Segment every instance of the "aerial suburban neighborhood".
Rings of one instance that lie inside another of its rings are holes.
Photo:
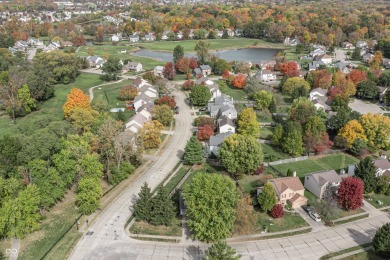
[[[0,0],[0,259],[192,259],[219,260],[262,259],[390,259],[390,9],[387,0],[251,1],[182,1],[80,1]]]

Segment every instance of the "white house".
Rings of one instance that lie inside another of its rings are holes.
[[[374,55],[370,53],[367,53],[363,55],[362,58],[363,62],[369,63],[374,57]]]
[[[230,118],[224,117],[218,120],[218,127],[219,133],[225,133],[230,132],[235,133],[236,127],[234,123]]]
[[[155,41],[156,39],[155,35],[153,33],[149,33],[145,35],[144,40],[147,41]]]
[[[163,77],[163,74],[164,66],[156,66],[153,71],[154,75],[158,77]]]
[[[129,71],[134,71],[138,72],[142,71],[142,64],[138,62],[127,62],[129,63],[125,65],[124,68],[125,69]]]
[[[348,175],[343,172],[339,175],[333,169],[328,171],[324,171],[305,175],[304,187],[317,197],[321,199],[331,196],[336,193],[339,186],[343,178],[348,177]]]
[[[86,60],[88,63],[90,67],[92,67],[101,68],[104,63],[104,60],[101,58],[97,56],[88,56],[86,59]]]
[[[356,47],[359,48],[364,48],[368,47],[368,45],[366,41],[359,41],[356,43]]]
[[[209,102],[208,105],[208,111],[210,112],[210,116],[213,117],[217,117],[225,115],[225,116],[230,118],[231,119],[236,119],[237,117],[237,112],[234,105],[233,99],[229,96],[225,95],[221,95],[221,96],[214,99],[214,102]]]
[[[221,96],[222,94],[222,93],[219,88],[218,84],[211,80],[205,77],[198,78],[195,82],[196,85],[202,85],[202,84],[208,87],[210,91],[211,95],[211,97],[210,101],[214,100],[216,98]]]
[[[118,42],[122,40],[122,36],[118,34],[115,34],[111,36],[111,41],[114,42]]]
[[[326,64],[331,64],[332,62],[332,57],[326,54],[324,55],[320,58],[320,62],[321,61]]]
[[[142,93],[138,95],[134,98],[134,102],[133,105],[135,110],[138,110],[140,107],[149,103],[153,103],[156,98],[155,97],[151,97],[145,94],[146,93]]]
[[[354,49],[355,48],[353,44],[349,42],[343,42],[342,47],[346,49]]]
[[[140,39],[139,35],[135,34],[134,35],[130,35],[129,37],[129,41],[132,42],[138,42]]]
[[[257,73],[256,78],[257,78],[261,81],[265,82],[272,81],[276,80],[276,73],[266,69],[265,70],[261,70]]]
[[[325,89],[320,88],[316,88],[312,90],[311,90],[309,94],[309,99],[312,100],[316,99],[316,97],[326,97],[328,91]]]

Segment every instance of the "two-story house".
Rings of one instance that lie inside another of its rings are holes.
[[[343,178],[348,177],[348,174],[337,174],[335,170],[331,170],[327,171],[323,171],[309,174],[305,175],[304,182],[304,187],[313,194],[320,199],[330,197],[337,193],[338,188]]]

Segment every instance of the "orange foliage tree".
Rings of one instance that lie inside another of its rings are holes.
[[[202,127],[199,127],[199,129],[197,133],[197,137],[199,141],[202,141],[209,140],[211,135],[213,135],[214,131],[212,127],[208,125],[206,125]]]
[[[171,109],[172,107],[172,109],[176,107],[176,103],[174,99],[175,98],[173,98],[169,96],[164,96],[160,98],[156,100],[155,99],[155,104],[158,105],[168,105]]]
[[[366,72],[361,70],[353,69],[347,76],[348,79],[352,80],[352,81],[356,86],[359,82],[369,79],[367,78],[367,74]]]
[[[282,74],[289,76],[290,74],[293,78],[294,76],[292,75],[296,75],[298,73],[299,76],[298,66],[296,62],[290,61],[291,62],[286,62],[281,65],[280,70]]]
[[[76,108],[83,108],[87,110],[91,110],[90,103],[90,98],[88,95],[84,94],[82,90],[78,88],[72,88],[70,92],[67,96],[68,97],[63,107],[65,118],[68,118],[70,115],[72,110]]]
[[[332,80],[332,75],[325,69],[321,70],[316,71],[316,73],[313,87],[316,88],[320,88],[327,89],[331,86]]]
[[[132,100],[138,95],[138,91],[137,88],[131,85],[129,85],[121,88],[120,93],[119,99],[122,100]]]
[[[239,74],[233,78],[231,82],[232,85],[236,88],[240,88],[240,89],[244,88],[244,87],[246,84],[246,78],[244,74]]]

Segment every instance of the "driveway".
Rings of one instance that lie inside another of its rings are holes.
[[[327,227],[321,222],[317,222],[312,219],[301,207],[295,209],[308,224],[309,224],[313,231],[317,231],[326,229],[329,227]]]
[[[374,114],[378,113],[381,114],[384,112],[379,105],[369,102],[354,98],[348,105],[351,109],[360,113],[361,114],[365,114],[370,113]]]

